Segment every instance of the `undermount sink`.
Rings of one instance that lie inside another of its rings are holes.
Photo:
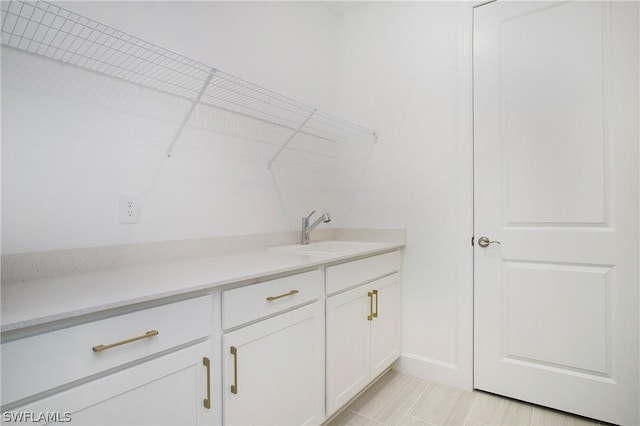
[[[305,245],[299,244],[282,246],[270,247],[267,249],[272,250],[295,254],[320,255],[340,255],[375,248],[383,245],[383,243],[373,242],[334,241],[319,241]]]

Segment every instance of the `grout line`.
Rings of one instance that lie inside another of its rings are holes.
[[[469,420],[470,415],[472,411],[478,400],[478,394],[476,393],[475,397],[467,413],[463,422],[463,424],[465,424],[466,425]],[[475,393],[473,390],[468,393],[473,394]],[[464,391],[467,392],[469,391]]]
[[[349,408],[349,409],[346,410],[356,415],[357,416],[365,418],[373,422],[377,425],[382,425],[386,426],[385,424],[378,421],[374,419],[362,414],[355,411]]]
[[[427,425],[432,426],[438,426],[425,420],[419,417],[413,416],[409,414],[405,414],[405,416],[406,416],[424,423]]]
[[[432,382],[425,379],[421,379],[428,383],[424,390],[418,395],[414,401],[407,409],[404,414],[405,415],[409,415],[409,416],[426,422],[426,420],[410,415],[409,413],[418,403],[422,397],[432,386]],[[428,422],[427,422],[427,423],[432,424]],[[398,424],[397,422],[396,425]]]
[[[532,406],[531,421],[530,426],[532,426],[534,425],[534,421],[536,408],[535,406]]]

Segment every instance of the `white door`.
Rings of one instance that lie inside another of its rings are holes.
[[[370,324],[372,320],[373,299],[368,295],[371,291],[371,287],[367,284],[326,299],[326,390],[326,413],[328,417],[344,405],[369,383],[371,375],[370,352]]]
[[[370,362],[371,364],[371,379],[375,378],[391,365],[400,355],[400,335],[399,331],[401,328],[401,299],[400,278],[398,274],[394,274],[389,276],[375,281],[371,284],[372,292],[374,292],[375,313],[376,315],[370,323],[371,329],[370,336],[371,346]]]
[[[224,362],[223,423],[227,425],[288,425],[319,424],[324,418],[324,323],[322,302],[317,302],[240,329],[223,336]]]
[[[610,422],[625,424],[639,424],[638,317],[638,224],[638,2],[499,2],[474,8],[474,240],[474,382],[476,388]],[[500,241],[480,248],[479,237]]]

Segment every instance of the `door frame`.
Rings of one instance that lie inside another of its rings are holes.
[[[467,390],[473,390],[474,336],[474,326],[473,322],[474,308],[474,248],[471,243],[474,232],[474,121],[473,98],[473,35],[474,9],[498,0],[475,0],[460,6],[465,8],[463,18],[458,21],[458,56],[457,79],[459,83],[456,96],[458,126],[456,132],[457,150],[456,174],[457,178],[456,187],[457,221],[456,250],[459,266],[456,270],[456,278],[458,298],[458,334],[457,338],[458,352],[457,366],[458,370],[458,387]]]

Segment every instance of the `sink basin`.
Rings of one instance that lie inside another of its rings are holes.
[[[371,242],[336,241],[335,241],[320,241],[304,245],[300,244],[271,247],[267,248],[270,250],[278,251],[295,254],[320,255],[340,255],[375,248],[383,245],[383,243]]]

